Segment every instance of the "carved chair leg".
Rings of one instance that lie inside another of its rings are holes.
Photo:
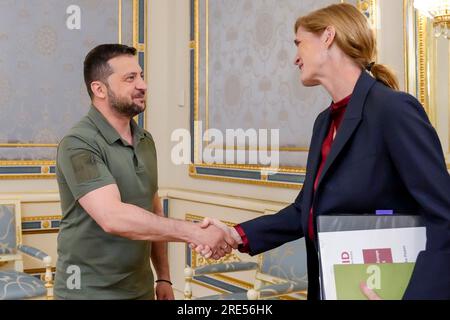
[[[186,267],[184,271],[185,278],[185,282],[184,295],[185,300],[191,300],[192,296],[192,287],[193,269],[189,267]]]
[[[53,298],[53,279],[51,267],[51,258],[52,257],[48,256],[44,258],[45,270],[46,268],[45,277],[44,275],[45,286],[47,290],[47,300],[52,300]]]
[[[14,267],[15,271],[19,272],[23,272],[24,271],[23,266],[23,260],[21,259],[19,260],[15,260],[14,263]]]

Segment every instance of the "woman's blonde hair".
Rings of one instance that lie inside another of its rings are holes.
[[[332,26],[336,29],[335,41],[341,50],[356,62],[361,68],[370,71],[375,78],[387,86],[396,90],[400,89],[399,88],[398,80],[392,71],[385,65],[374,63],[376,55],[376,40],[374,34],[370,28],[367,19],[357,8],[352,5],[344,3],[330,5],[318,10],[314,11],[307,15],[298,18],[295,24],[295,34],[300,27],[308,31],[317,34],[322,34],[328,26]]]

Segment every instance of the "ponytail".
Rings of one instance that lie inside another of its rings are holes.
[[[399,83],[397,78],[390,68],[385,65],[375,63],[368,65],[371,67],[369,68],[365,68],[370,72],[371,72],[375,79],[376,79],[381,82],[385,85],[395,90],[399,90]]]

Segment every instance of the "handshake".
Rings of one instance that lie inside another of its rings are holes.
[[[237,249],[238,245],[242,244],[242,240],[235,228],[226,225],[217,219],[205,218],[200,224],[199,228],[193,238],[193,242],[189,243],[189,247],[206,258],[212,258],[217,260],[230,253],[233,249]]]

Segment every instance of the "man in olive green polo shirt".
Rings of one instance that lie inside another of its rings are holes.
[[[87,56],[84,63],[84,77],[92,103],[89,113],[62,139],[58,148],[57,163],[57,176],[63,216],[58,237],[58,257],[54,296],[58,299],[154,299],[155,293],[157,299],[174,299],[171,286],[166,241],[181,241],[210,247],[219,254],[223,254],[238,246],[230,234],[215,226],[205,229],[186,221],[164,218],[158,194],[156,151],[152,136],[134,123],[133,117],[145,110],[146,85],[143,79],[142,70],[137,61],[135,49],[124,45],[110,44],[97,46]],[[154,292],[154,277],[151,270],[150,259],[156,272],[156,292]]]

